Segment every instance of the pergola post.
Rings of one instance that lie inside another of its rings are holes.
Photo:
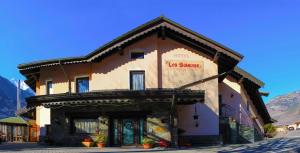
[[[170,123],[171,131],[170,129],[171,135],[171,142],[172,146],[177,148],[179,147],[178,142],[178,116],[176,108],[176,92],[175,90],[172,96],[172,100],[170,114]]]

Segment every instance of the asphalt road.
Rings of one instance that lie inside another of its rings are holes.
[[[149,150],[140,149],[136,148],[106,148],[102,149],[94,148],[70,147],[54,147],[44,146],[33,143],[8,143],[0,145],[0,152],[6,152],[13,153],[11,152],[30,153],[72,153],[82,153],[87,152],[91,153],[102,152],[108,153],[119,152],[129,153],[130,152],[145,152],[149,153],[154,152],[152,153],[162,152],[169,153],[173,152],[184,153],[197,153],[201,152],[206,153],[225,153],[229,152],[238,153],[262,153],[295,152],[300,152],[300,138],[280,138],[278,139],[272,139],[259,142],[251,144],[241,145],[216,146],[210,147],[183,148],[181,149],[164,149],[156,148]]]

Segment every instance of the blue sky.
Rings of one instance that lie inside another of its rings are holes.
[[[223,1],[219,0],[175,1],[149,0],[145,1],[137,0],[120,1],[109,0],[55,1],[42,1],[0,0],[0,47],[1,63],[0,75],[9,78],[17,78],[24,79],[19,73],[16,67],[21,63],[45,59],[83,55],[87,54],[105,43],[135,27],[158,16],[163,15],[179,23],[243,54],[246,58],[238,65],[266,83],[266,85],[262,90],[271,92],[271,94],[265,101],[276,96],[300,89],[300,74],[299,70],[300,62],[300,1],[279,0],[273,1],[267,1],[255,0],[249,1],[231,0]]]

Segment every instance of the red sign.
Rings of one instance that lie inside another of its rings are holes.
[[[168,64],[169,67],[172,68],[200,68],[200,64],[196,63],[188,62],[172,61],[169,61]]]

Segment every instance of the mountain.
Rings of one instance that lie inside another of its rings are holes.
[[[300,121],[300,91],[296,91],[285,95],[279,96],[271,100],[270,101],[267,105],[267,108],[272,118],[278,121],[278,122],[275,123],[275,125],[286,125],[294,123],[298,121]]]
[[[27,94],[23,96],[27,97],[30,96],[35,95],[35,92],[23,81],[21,81],[20,84],[20,89],[24,90],[23,91],[23,94]],[[9,82],[12,82],[17,88],[18,84],[18,80],[13,78],[9,80],[11,81]]]
[[[7,79],[1,76],[0,77],[0,119],[3,118],[16,115],[15,114],[15,113],[17,105],[17,80],[14,79],[10,80]],[[21,107],[25,107],[26,105],[25,98],[31,96],[35,95],[33,91],[28,87],[24,81],[23,81],[19,84],[21,84]]]

